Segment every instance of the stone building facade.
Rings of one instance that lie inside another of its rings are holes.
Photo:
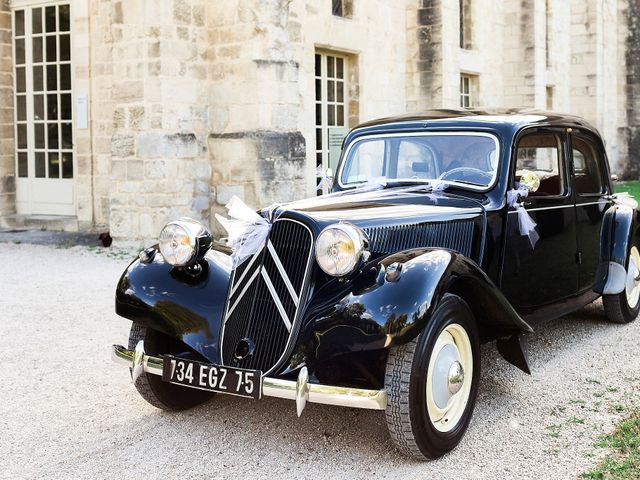
[[[373,118],[433,108],[492,106],[530,107],[576,113],[592,121],[603,133],[614,170],[626,176],[640,175],[640,12],[634,0],[257,0],[0,0],[0,226],[39,223],[72,229],[106,231],[118,239],[154,239],[165,222],[187,214],[208,224],[234,194],[256,207],[314,195],[317,191],[316,168],[335,166],[340,140],[349,128]]]

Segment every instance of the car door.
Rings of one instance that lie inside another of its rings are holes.
[[[611,201],[605,197],[610,194],[610,183],[606,180],[608,173],[606,162],[606,155],[601,141],[595,136],[589,132],[574,129],[570,134],[571,165],[573,189],[575,193],[578,260],[579,267],[578,290],[590,289],[594,284],[599,260],[600,232],[604,214]]]
[[[575,211],[569,179],[567,137],[564,129],[549,129],[526,129],[516,141],[512,163],[512,189],[517,186],[521,176],[532,171],[540,180],[540,187],[522,200],[526,212],[536,224],[535,231],[539,237],[532,247],[529,237],[520,232],[518,208],[510,207],[507,214],[505,247],[501,283],[501,289],[516,309],[526,309],[552,303],[577,292],[578,268],[576,261],[576,222]]]

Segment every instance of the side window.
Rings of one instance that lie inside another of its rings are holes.
[[[402,140],[399,145],[398,152],[397,173],[396,177],[406,179],[431,179],[438,178],[435,163],[435,156],[433,150],[429,147],[416,142]]]
[[[345,175],[348,183],[365,182],[375,178],[381,177],[385,175],[384,169],[385,147],[385,140],[376,140],[374,141],[364,141],[358,145],[353,158],[349,165],[349,169]]]
[[[566,191],[566,184],[564,172],[562,168],[562,141],[559,135],[552,133],[534,133],[522,137],[517,145],[516,164],[516,183],[525,172],[533,172],[540,178],[540,188],[535,192],[531,192],[530,196],[538,197],[563,195]]]
[[[602,176],[599,165],[599,156],[596,149],[591,141],[584,136],[576,135],[572,135],[572,150],[575,178],[575,186],[577,194],[601,194],[603,190]]]

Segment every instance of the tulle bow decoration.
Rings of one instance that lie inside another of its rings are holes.
[[[266,243],[272,224],[269,220],[263,217],[254,211],[249,207],[237,196],[233,196],[226,206],[229,218],[216,214],[216,218],[228,233],[227,245],[232,249],[232,256],[234,268],[246,259],[258,252]]]
[[[319,180],[316,189],[324,191],[325,186],[328,192],[330,192],[332,188],[332,179],[330,175],[331,171],[329,170],[325,170],[322,166],[318,166],[316,172],[316,176]]]
[[[518,185],[518,189],[512,189],[507,192],[507,201],[508,205],[516,210],[518,217],[519,231],[521,236],[527,236],[531,245],[532,249],[534,249],[536,244],[539,239],[539,235],[535,229],[537,225],[530,215],[519,200],[528,196],[529,192],[528,188],[523,185]]]

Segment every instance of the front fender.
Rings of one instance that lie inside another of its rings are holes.
[[[211,249],[200,263],[201,269],[198,273],[190,273],[184,269],[173,267],[165,262],[157,247],[153,247],[153,260],[149,263],[144,263],[138,259],[131,263],[121,277],[116,290],[116,314],[164,333],[183,342],[211,362],[220,362],[219,339],[223,315],[230,279],[232,263],[230,257],[223,252]]]
[[[440,249],[422,249],[393,254],[369,266],[362,274],[367,280],[354,281],[352,289],[333,301],[325,309],[311,305],[303,324],[297,344],[287,370],[294,370],[304,363],[310,365],[329,361],[338,356],[351,353],[385,349],[409,342],[423,330],[442,296],[448,292],[457,294],[468,302],[478,321],[489,330],[494,330],[494,338],[522,332],[532,332],[531,327],[523,321],[502,294],[482,270],[471,260],[458,253]],[[385,279],[386,269],[393,263],[401,264],[401,274],[395,282]]]
[[[597,293],[608,295],[621,293],[625,289],[626,275],[626,264],[631,247],[638,244],[638,211],[629,205],[617,204],[608,209],[605,213],[602,224],[600,236],[600,253],[599,264],[596,276],[596,280],[593,290]]]

